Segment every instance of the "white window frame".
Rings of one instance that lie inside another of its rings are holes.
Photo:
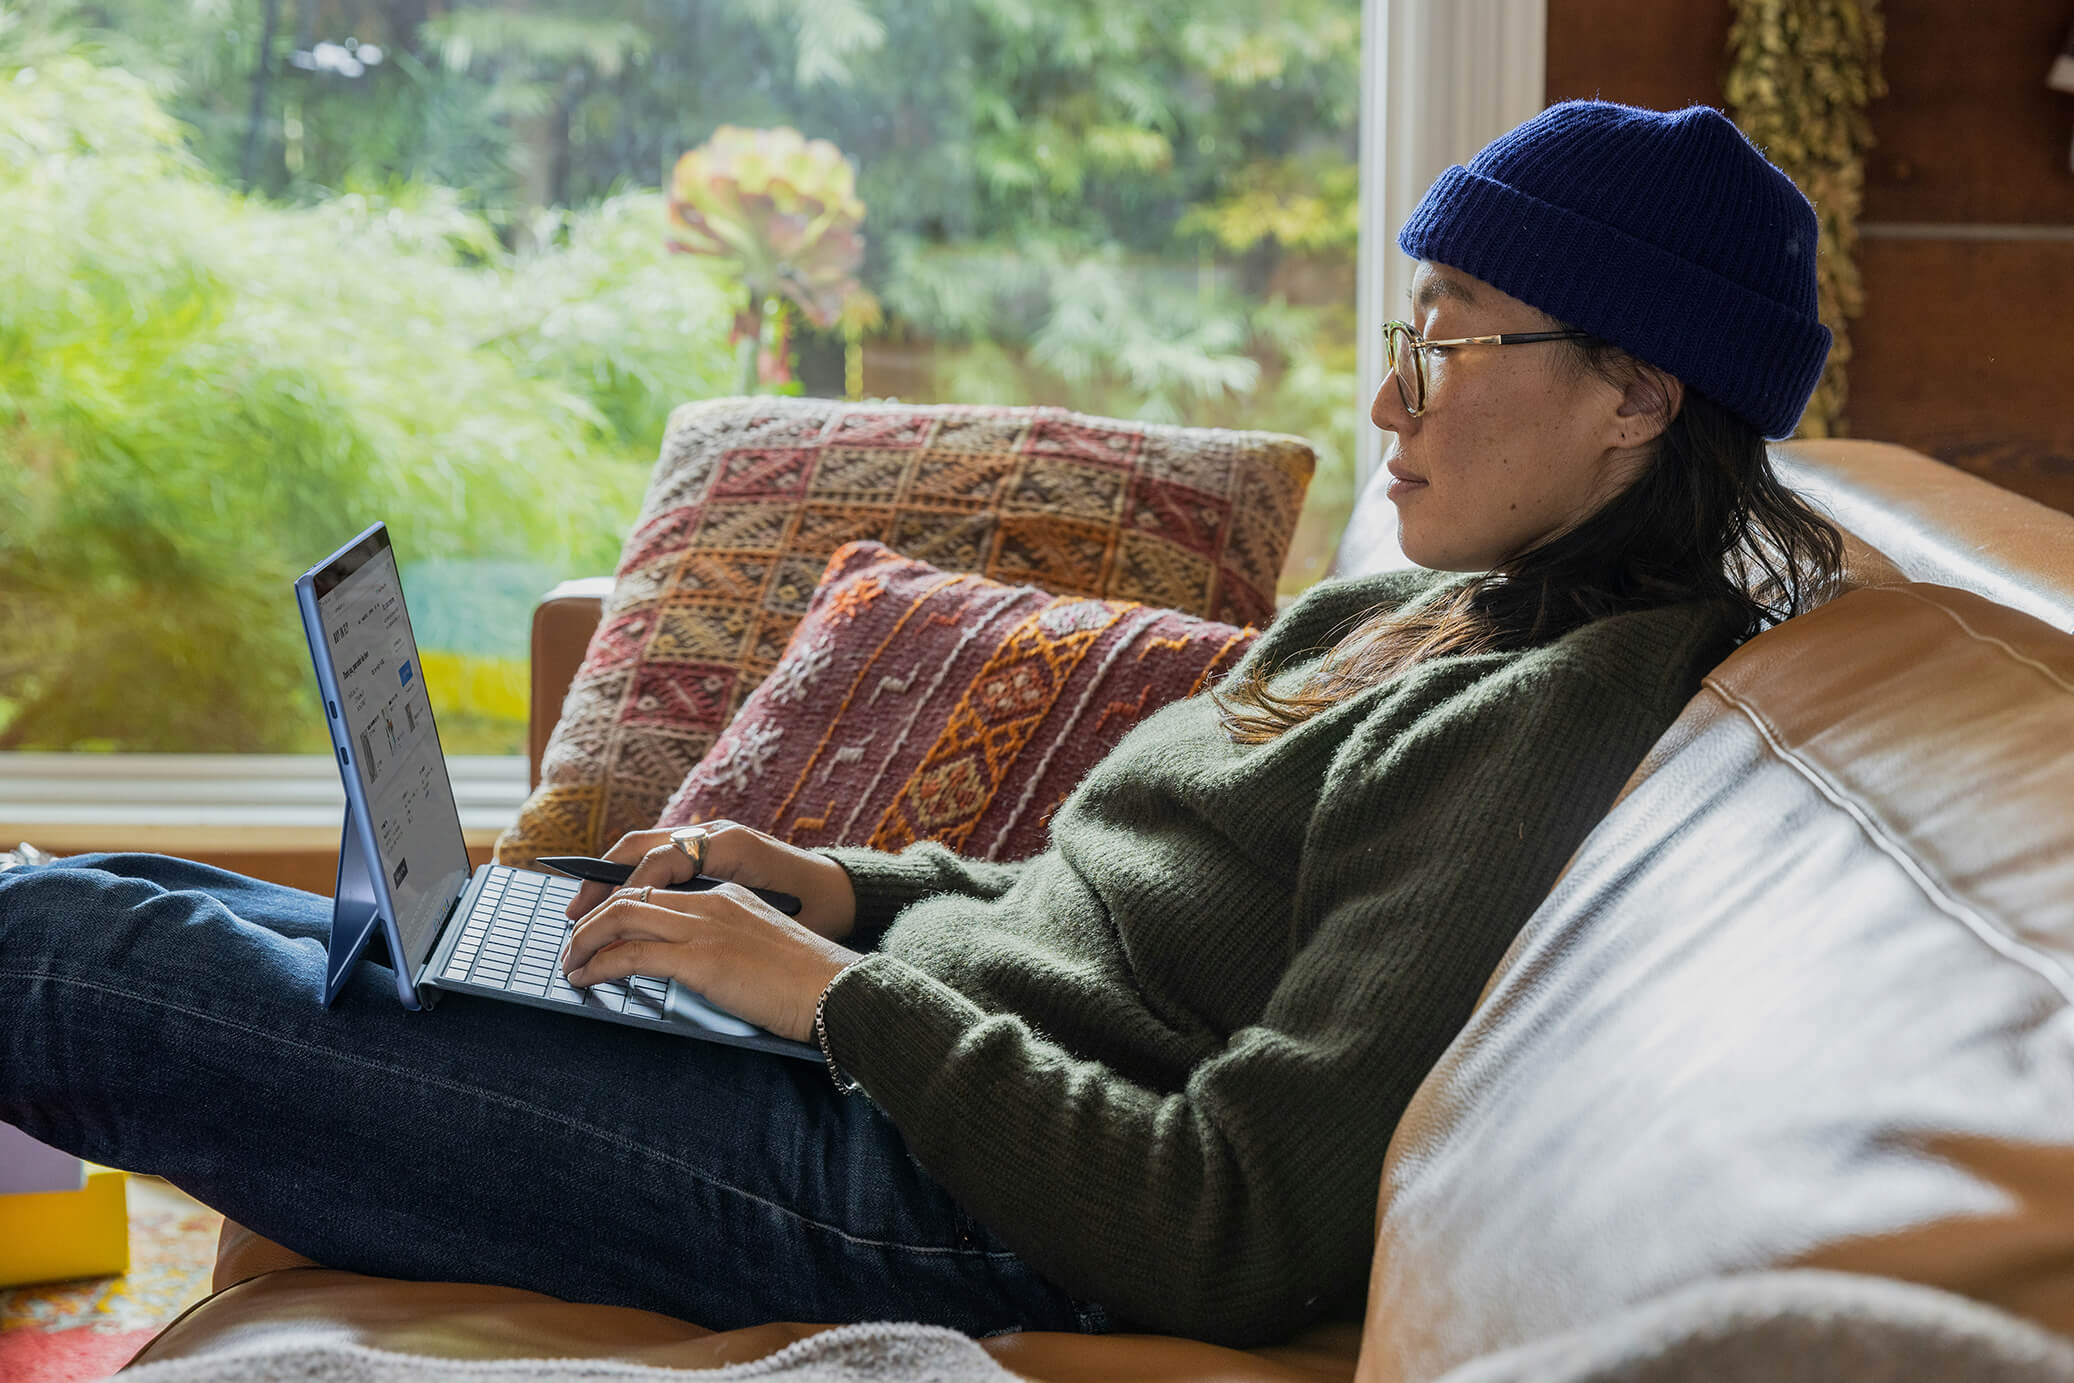
[[[1448,165],[1467,162],[1484,144],[1545,108],[1547,0],[1364,0],[1360,132],[1360,222],[1357,273],[1358,368],[1361,417],[1382,377],[1381,323],[1399,317],[1415,263],[1396,248],[1396,237],[1428,186]],[[1383,435],[1363,423],[1356,452],[1356,485],[1363,486],[1381,465]]]
[[[276,847],[335,848],[343,818],[344,798],[337,761],[329,755],[11,752],[0,754],[0,849],[10,849],[20,839],[61,854],[86,849],[139,849],[175,853],[198,848],[194,841],[213,841],[219,847],[248,832]],[[447,765],[464,831],[474,840],[511,824],[527,791],[527,759],[516,755],[448,755]],[[322,715],[313,698],[311,715]]]

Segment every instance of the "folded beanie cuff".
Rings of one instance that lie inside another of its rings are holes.
[[[1768,440],[1790,437],[1819,379],[1832,340],[1822,322],[1633,235],[1457,165],[1442,172],[1407,222],[1397,242],[1408,255],[1458,268],[1662,369],[1753,424]],[[1773,226],[1787,256],[1801,252],[1793,227]]]

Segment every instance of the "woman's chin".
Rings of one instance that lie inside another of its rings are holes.
[[[1408,531],[1400,524],[1398,547],[1403,556],[1419,567],[1437,571],[1480,572],[1490,569],[1491,564],[1455,545],[1427,541],[1417,531]]]

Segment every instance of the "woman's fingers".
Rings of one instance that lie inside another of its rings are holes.
[[[746,829],[731,820],[719,819],[696,824],[706,835],[701,873],[711,877],[733,880],[742,873]]]
[[[559,962],[565,974],[573,975],[600,952],[634,941],[682,941],[696,924],[692,918],[657,901],[641,902],[639,889],[629,888],[618,890],[574,928],[564,946]]]
[[[659,843],[667,848],[669,832],[665,829],[624,833],[602,857],[620,863],[639,865]],[[576,895],[565,908],[565,915],[573,920],[585,916],[611,896],[615,886],[595,881],[586,881],[580,886]],[[629,882],[636,884],[658,882],[650,877],[635,878],[630,875]]]
[[[797,922],[825,938],[841,939],[854,929],[855,895],[847,870],[830,858],[790,844],[757,829],[727,818],[699,823],[707,834],[703,874],[744,885],[790,892],[803,901]]]
[[[691,861],[675,845],[666,842],[652,847],[642,856],[627,880],[625,887],[637,889],[645,885],[660,889],[672,884],[687,882],[694,877]]]
[[[623,863],[633,863],[639,860],[659,843],[668,843],[668,830],[647,830],[626,833],[605,853],[604,858]]]
[[[579,888],[577,893],[565,907],[565,916],[573,920],[584,917],[612,895],[612,886],[597,881],[585,881]]]
[[[690,862],[682,852],[669,842],[665,831],[661,844],[652,843],[635,860],[634,868],[621,889],[638,889],[644,885],[659,889],[686,882],[694,877]],[[572,919],[581,919],[613,895],[613,887],[601,883],[586,882],[565,909],[565,915]],[[638,835],[650,839],[659,833],[647,832]],[[621,847],[637,837],[622,837]]]
[[[629,939],[599,950],[584,964],[568,970],[567,977],[571,984],[585,987],[637,975],[672,978],[669,969],[673,947],[668,943],[650,939]]]

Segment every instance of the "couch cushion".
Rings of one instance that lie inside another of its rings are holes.
[[[673,414],[640,516],[623,550],[613,590],[542,758],[542,780],[498,845],[498,859],[523,865],[543,853],[598,852],[626,831],[646,827],[783,650],[832,551],[850,540],[878,539],[918,558],[1067,595],[1129,599],[1231,622],[1265,622],[1315,454],[1297,437],[1097,419],[1056,409],[844,404],[818,399],[732,399],[685,406]]]
[[[1712,674],[1516,941],[1471,1021],[1416,1095],[1388,1154],[1361,1376],[1370,1383],[1433,1379],[1461,1361],[1543,1337],[1710,1275],[1809,1266],[1901,1278],[1969,1296],[2074,1334],[2074,662],[2074,637],[1966,591],[1908,584],[1855,591],[1749,642]]]
[[[1196,690],[1238,661],[1255,632],[1131,602],[1063,596],[941,569],[865,541],[836,552],[785,654],[663,809],[658,825],[730,818],[801,846],[860,845],[896,852],[919,840],[934,840],[968,857],[1026,859],[1046,846],[1050,816],[1081,778],[1142,717]]]

